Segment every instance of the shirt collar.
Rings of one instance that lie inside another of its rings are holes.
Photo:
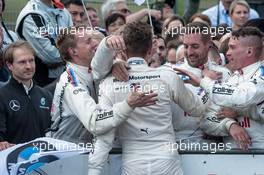
[[[190,71],[196,75],[196,76],[201,77],[202,75],[202,70],[196,67],[193,67],[189,65],[187,60],[185,60],[185,61],[180,67],[184,68],[189,71]]]
[[[261,64],[259,61],[255,63],[247,66],[241,69],[243,70],[239,71],[244,75],[252,75],[257,71]]]
[[[69,62],[67,64],[67,68],[72,68],[75,74],[76,73],[78,77],[78,79],[82,79],[81,80],[86,82],[89,81],[94,80],[92,79],[92,75],[93,74],[89,73],[88,69],[89,71],[88,67],[82,66]]]
[[[140,57],[132,57],[128,59],[127,62],[129,65],[135,65],[148,66],[147,62],[142,58]]]
[[[30,84],[30,86],[28,88],[27,86],[23,84],[23,86],[27,94],[29,94],[29,91],[32,89],[33,85],[33,81],[31,79]]]

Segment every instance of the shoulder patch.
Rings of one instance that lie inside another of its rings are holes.
[[[260,77],[264,77],[264,66],[262,66],[264,65],[260,66],[259,71],[259,75]]]
[[[73,90],[73,94],[76,95],[80,92],[86,92],[86,90],[81,88],[80,88]]]
[[[67,70],[69,81],[74,87],[78,86],[78,83],[76,75],[73,69],[71,68],[67,68]]]

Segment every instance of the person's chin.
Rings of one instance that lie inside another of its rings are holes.
[[[34,76],[34,73],[28,73],[24,74],[24,77],[30,79]]]

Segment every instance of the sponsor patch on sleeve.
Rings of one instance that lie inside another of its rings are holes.
[[[99,110],[99,114],[98,112],[96,120],[97,121],[103,120],[108,118],[113,117],[113,111],[112,110],[110,111],[105,111]]]
[[[234,89],[223,87],[213,87],[213,93],[216,94],[228,95],[232,95],[234,93]]]

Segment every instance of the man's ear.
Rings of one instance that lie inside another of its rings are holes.
[[[75,49],[70,47],[71,48],[67,48],[69,49],[67,50],[70,56],[72,57],[77,55],[77,53]]]
[[[213,45],[215,45],[213,41],[208,41],[206,45],[207,45],[208,50],[211,50],[209,49],[215,46]]]
[[[253,48],[252,47],[248,47],[247,52],[248,55],[251,55],[253,52]]]
[[[12,70],[13,66],[11,63],[7,62],[6,63],[6,64],[9,70]]]

